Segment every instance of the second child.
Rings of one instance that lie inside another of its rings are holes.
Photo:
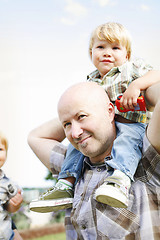
[[[0,132],[0,239],[6,240],[10,240],[15,239],[14,237],[15,233],[13,229],[13,223],[11,219],[10,213],[13,213],[17,211],[20,207],[23,200],[21,193],[21,191],[18,186],[7,177],[1,168],[3,166],[6,161],[8,148],[8,142],[5,136]],[[19,234],[16,232],[17,233],[19,238],[20,238]]]

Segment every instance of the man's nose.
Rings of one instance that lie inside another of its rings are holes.
[[[72,124],[71,132],[72,138],[79,138],[83,132],[83,131],[79,123],[76,123]]]

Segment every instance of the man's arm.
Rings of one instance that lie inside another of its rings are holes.
[[[160,83],[156,84],[155,84],[147,89],[145,94],[146,100],[152,108],[153,106],[154,108],[153,114],[147,129],[147,136],[150,142],[157,151],[159,154],[160,152]]]
[[[30,132],[28,136],[28,143],[31,148],[36,155],[45,166],[51,171],[50,164],[50,158],[51,152],[54,146],[55,146],[64,140],[65,136],[64,131],[60,122],[58,119],[59,118],[56,118],[52,120],[43,124]]]

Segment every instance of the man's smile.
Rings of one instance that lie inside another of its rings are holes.
[[[74,140],[77,145],[81,145],[85,144],[88,140],[89,139],[91,138],[91,135],[88,135],[82,138],[80,138],[76,140]]]

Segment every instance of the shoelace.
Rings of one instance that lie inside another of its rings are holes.
[[[45,192],[40,195],[40,198],[45,196],[52,192],[55,188],[56,187],[52,187],[50,188]]]

